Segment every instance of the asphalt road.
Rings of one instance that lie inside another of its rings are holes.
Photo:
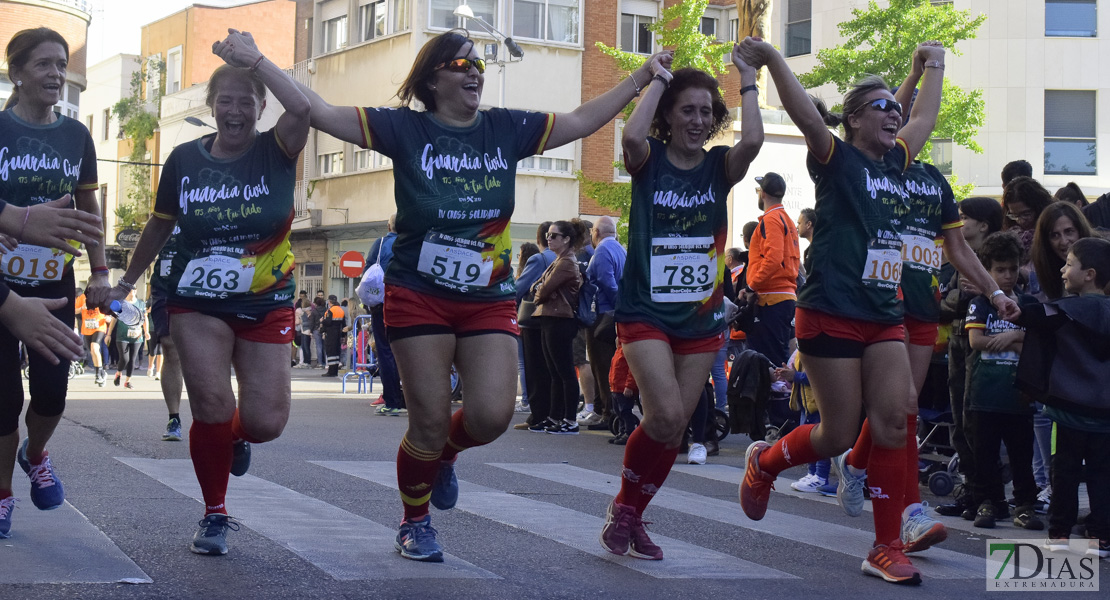
[[[560,437],[511,430],[495,443],[463,453],[457,467],[463,490],[457,509],[432,515],[448,557],[444,564],[420,564],[399,558],[391,543],[401,516],[393,463],[408,418],[372,416],[369,402],[379,394],[340,394],[338,381],[319,378],[320,371],[295,370],[292,418],[282,438],[254,448],[250,473],[231,481],[227,506],[244,526],[229,536],[231,551],[226,557],[197,556],[187,548],[203,509],[188,457],[188,442],[161,442],[167,414],[156,382],[138,374],[135,390],[95,386],[89,374],[72,380],[68,409],[49,450],[66,488],[68,503],[57,511],[38,512],[27,497],[27,480],[16,469],[16,496],[23,498],[13,516],[13,537],[0,541],[0,598],[455,598],[780,598],[803,594],[819,598],[951,598],[994,597],[986,590],[984,533],[965,521],[948,519],[949,541],[914,560],[926,577],[922,588],[901,588],[860,573],[860,564],[871,539],[871,518],[846,518],[833,500],[790,491],[789,482],[803,475],[801,468],[782,474],[765,520],[752,523],[740,511],[736,494],[748,438],[731,434],[705,466],[686,465],[683,457],[646,514],[650,532],[667,557],[657,562],[607,555],[596,541],[606,506],[618,488],[622,448],[610,445],[600,431]],[[1038,537],[1001,522],[992,537]],[[1105,580],[1108,560],[1099,571]]]

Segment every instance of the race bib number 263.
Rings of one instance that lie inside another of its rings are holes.
[[[253,261],[248,263],[237,257],[217,254],[195,257],[187,265],[178,283],[177,292],[182,297],[226,298],[231,295],[246,293],[250,291],[255,269]]]

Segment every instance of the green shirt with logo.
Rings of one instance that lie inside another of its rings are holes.
[[[431,113],[403,108],[358,108],[364,136],[364,145],[392,159],[397,210],[394,256],[385,272],[385,282],[437,296],[466,301],[488,301],[512,299],[515,295],[512,259],[513,250],[509,227],[515,204],[516,162],[544,150],[555,119],[554,114],[502,109],[478,110],[476,121],[468,127],[453,127],[437,121]]]
[[[915,160],[903,174],[904,184],[910,200],[909,212],[901,218],[903,247],[902,252],[903,264],[901,285],[904,297],[905,314],[921,321],[937,323],[940,316],[939,276],[942,265],[943,230],[962,226],[953,192],[945,177],[932,165]]]
[[[1016,414],[1033,414],[1032,404],[1015,388],[1015,383],[1020,353],[1013,351],[993,352],[985,350],[972,350],[969,359],[970,368],[968,378],[966,407],[971,410]],[[979,295],[970,302],[964,329],[980,329],[988,338],[1010,331],[1024,331],[1024,328],[999,318],[997,311],[987,296]],[[1034,297],[1022,294],[1018,299],[1019,304],[1038,303]]]
[[[694,339],[720,334],[726,327],[723,311],[724,254],[727,231],[727,198],[731,185],[726,176],[727,146],[716,146],[705,152],[703,161],[693,169],[683,170],[674,165],[666,158],[666,144],[649,136],[647,157],[642,165],[629,171],[632,176],[632,201],[629,219],[627,259],[618,290],[615,318],[616,322],[644,322],[676,337]]]

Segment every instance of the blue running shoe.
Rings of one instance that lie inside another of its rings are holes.
[[[31,483],[30,497],[34,505],[41,510],[54,510],[63,504],[65,500],[64,489],[54,470],[48,454],[44,453],[42,461],[39,465],[32,465],[27,456],[28,439],[25,439],[17,454],[17,461],[29,476]]]
[[[405,558],[418,561],[429,562],[443,562],[442,549],[436,540],[437,532],[430,524],[430,515],[419,521],[410,521],[406,519],[401,523],[395,543],[395,549]]]
[[[250,443],[244,440],[238,440],[233,443],[233,458],[230,473],[235,476],[242,476],[249,470],[251,458],[251,450]]]
[[[225,514],[210,514],[199,522],[197,531],[190,546],[190,550],[196,554],[209,555],[225,555],[229,551],[226,538],[228,529],[235,531],[240,529],[239,523]]]
[[[846,462],[850,450],[832,459],[832,464],[838,473],[839,482],[837,493],[837,499],[840,506],[848,516],[857,517],[862,513],[865,500],[864,493],[864,487],[866,479],[866,472],[856,475],[852,474],[850,469]]]
[[[11,516],[15,506],[16,499],[11,496],[0,500],[0,539],[6,539],[10,537],[11,521]]]
[[[180,420],[176,418],[171,418],[168,422],[165,432],[162,437],[162,441],[182,441],[182,428]]]
[[[456,458],[449,461],[441,461],[438,473],[433,485],[430,497],[430,503],[439,510],[449,510],[456,505],[459,493],[459,486],[454,467]]]

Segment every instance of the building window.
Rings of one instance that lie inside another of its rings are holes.
[[[102,112],[102,140],[106,141],[109,139],[110,117],[110,109],[105,108]]]
[[[378,0],[359,7],[358,25],[359,31],[359,41],[367,41],[386,34],[386,0]]]
[[[1095,91],[1045,90],[1044,157],[1046,174],[1096,175],[1096,165],[1096,96]]]
[[[393,163],[391,159],[375,151],[366,149],[359,149],[354,152],[355,160],[356,170],[361,171],[379,168],[391,167]]]
[[[392,32],[403,31],[409,29],[410,25],[409,12],[409,4],[410,0],[391,0],[391,10]]]
[[[325,53],[334,51],[347,46],[347,16],[344,15],[339,17],[327,20],[323,22],[323,48]]]
[[[943,175],[951,175],[953,163],[952,154],[953,145],[951,139],[939,138],[932,140],[932,148],[930,154],[930,161]]]
[[[651,55],[653,46],[653,38],[652,33],[647,26],[655,22],[655,18],[646,16],[621,13],[620,46],[623,51]]]
[[[431,0],[430,4],[429,27],[449,29],[466,26],[465,19],[456,16],[452,13],[460,4],[460,0]],[[477,17],[481,18],[491,25],[499,29],[496,12],[497,0],[468,0],[466,3]]]
[[[623,162],[624,158],[623,154],[622,141],[623,128],[626,123],[622,120],[618,120],[616,123],[615,135],[614,162],[620,165],[614,164],[614,181],[631,181],[631,176],[623,166]]]
[[[1045,0],[1045,35],[1051,37],[1096,37],[1097,32],[1096,21],[1096,0]]]
[[[513,0],[513,21],[512,36],[537,39],[574,44],[579,43],[580,18],[579,0]]]
[[[318,156],[318,174],[322,175],[344,173],[344,157],[343,152],[336,152],[334,153],[322,154]]]
[[[91,115],[87,115],[86,118],[85,124],[91,135],[93,130],[93,116]]]
[[[568,174],[572,172],[573,161],[568,159],[557,158],[541,156],[532,156],[520,160],[518,163],[518,169],[522,170],[555,172]]]
[[[182,55],[180,46],[170,50],[167,56],[166,69],[166,93],[171,94],[181,90],[182,82]]]
[[[717,24],[718,20],[715,18],[704,16],[701,18],[700,31],[702,34],[717,39]]]
[[[80,90],[76,85],[67,83],[61,90],[61,97],[58,104],[54,108],[61,114],[69,118],[76,119],[79,117],[79,102]]]
[[[786,32],[786,49],[785,56],[789,57],[807,54],[811,53],[811,0],[788,0]]]
[[[739,18],[729,19],[729,41],[734,42],[734,43],[740,41],[739,36]]]

